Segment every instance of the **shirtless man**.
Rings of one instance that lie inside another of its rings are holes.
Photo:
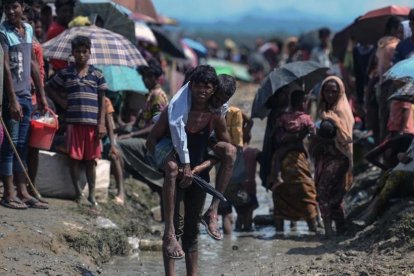
[[[195,69],[190,79],[189,89],[191,97],[191,107],[185,128],[187,139],[186,138],[190,162],[182,164],[174,151],[169,154],[164,163],[163,169],[165,173],[163,192],[165,227],[163,240],[164,262],[166,275],[175,275],[175,260],[185,256],[186,261],[187,275],[196,275],[198,264],[197,240],[199,219],[203,208],[206,194],[197,186],[192,184],[193,175],[199,170],[197,166],[204,162],[210,135],[213,130],[218,141],[228,143],[230,139],[227,131],[224,117],[214,113],[209,107],[209,100],[216,90],[218,79],[213,68],[209,66],[200,66]],[[171,134],[167,124],[163,124],[160,128],[154,127],[152,133],[158,132]],[[184,209],[184,218],[177,214],[176,210],[181,202]],[[198,175],[208,181],[208,171],[204,171]],[[177,234],[182,237],[182,248],[177,240]],[[160,121],[165,120],[166,113],[162,113]],[[150,134],[149,140],[159,136]],[[150,141],[149,151],[154,154]],[[174,222],[174,214],[178,220]],[[183,229],[178,227],[183,224]]]

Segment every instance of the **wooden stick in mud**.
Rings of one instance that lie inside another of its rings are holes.
[[[13,151],[17,158],[21,166],[29,184],[33,192],[36,199],[40,200],[42,197],[35,187],[30,178],[28,174],[27,170],[24,165],[22,160],[21,159],[9,133],[3,120],[2,116],[0,116],[0,122],[3,127],[4,131],[11,146],[13,150]]]

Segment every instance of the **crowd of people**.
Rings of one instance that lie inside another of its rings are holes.
[[[372,222],[384,207],[388,199],[400,190],[406,192],[413,180],[414,117],[412,103],[387,99],[407,81],[384,79],[383,74],[396,63],[414,54],[414,9],[408,14],[409,28],[396,16],[389,17],[384,35],[376,45],[356,44],[348,49],[343,63],[332,56],[329,28],[319,29],[320,45],[307,52],[298,45],[297,37],[286,38],[283,54],[272,41],[271,52],[263,51],[264,42],[258,39],[257,50],[247,57],[237,60],[247,64],[255,82],[260,83],[273,68],[297,61],[311,60],[330,70],[315,88],[306,91],[295,83],[274,91],[266,105],[268,112],[262,150],[249,146],[254,121],[238,107],[228,105],[237,88],[236,78],[225,74],[218,75],[212,66],[200,65],[186,70],[185,79],[179,91],[165,91],[163,63],[159,55],[147,57],[146,64],[136,67],[148,91],[145,97],[132,93],[110,93],[102,72],[88,62],[91,54],[91,38],[77,35],[71,42],[73,63],[60,60],[48,60],[43,57],[41,43],[59,35],[72,23],[75,0],[55,0],[56,18],[51,22],[50,7],[41,1],[3,0],[5,19],[0,26],[0,39],[4,77],[0,164],[3,186],[1,205],[13,209],[48,209],[48,202],[37,195],[35,186],[28,186],[29,182],[35,184],[40,150],[29,145],[31,113],[35,110],[45,113],[54,110],[59,116],[60,127],[51,149],[69,157],[71,179],[77,202],[95,208],[98,204],[95,197],[96,159],[109,159],[116,184],[115,204],[125,204],[124,175],[129,175],[148,184],[161,197],[162,215],[165,226],[163,238],[163,252],[166,275],[174,275],[175,259],[185,258],[188,275],[196,275],[198,258],[197,247],[198,225],[202,223],[211,239],[220,240],[233,231],[252,231],[253,211],[259,206],[256,194],[256,165],[260,165],[261,183],[273,194],[273,212],[276,231],[284,232],[284,220],[292,221],[305,220],[310,232],[318,232],[318,218],[322,218],[325,237],[344,234],[347,228],[343,202],[345,194],[352,186],[354,168],[363,162],[352,155],[356,132],[364,132],[374,137],[365,159],[386,172],[382,189],[355,223],[364,225]],[[215,189],[226,196],[226,202],[215,196],[203,214],[206,192],[198,183],[210,181],[210,170],[215,167]],[[84,164],[89,194],[84,196],[80,183],[80,164]],[[229,45],[225,58],[236,61]],[[233,224],[233,207],[238,214]],[[218,215],[222,216],[222,228],[218,223]],[[214,57],[217,52],[208,53]]]

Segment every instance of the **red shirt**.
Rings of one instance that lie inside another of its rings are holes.
[[[49,27],[46,36],[46,41],[47,41],[57,36],[67,29],[54,20],[50,26]],[[67,61],[52,59],[51,58],[50,63],[55,71],[57,71],[66,67],[69,65]]]

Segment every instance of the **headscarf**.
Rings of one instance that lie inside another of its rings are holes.
[[[348,157],[349,163],[349,171],[352,171],[353,161],[353,135],[354,117],[349,103],[347,97],[345,93],[345,88],[343,83],[341,79],[335,76],[330,76],[325,78],[321,86],[321,91],[319,95],[318,108],[319,113],[322,120],[329,120],[333,122],[337,128],[337,133],[335,139],[335,145],[338,150],[346,156]],[[339,93],[337,102],[333,106],[330,110],[326,110],[327,103],[324,101],[323,92],[324,85],[329,81],[333,81],[337,83],[339,88]]]

